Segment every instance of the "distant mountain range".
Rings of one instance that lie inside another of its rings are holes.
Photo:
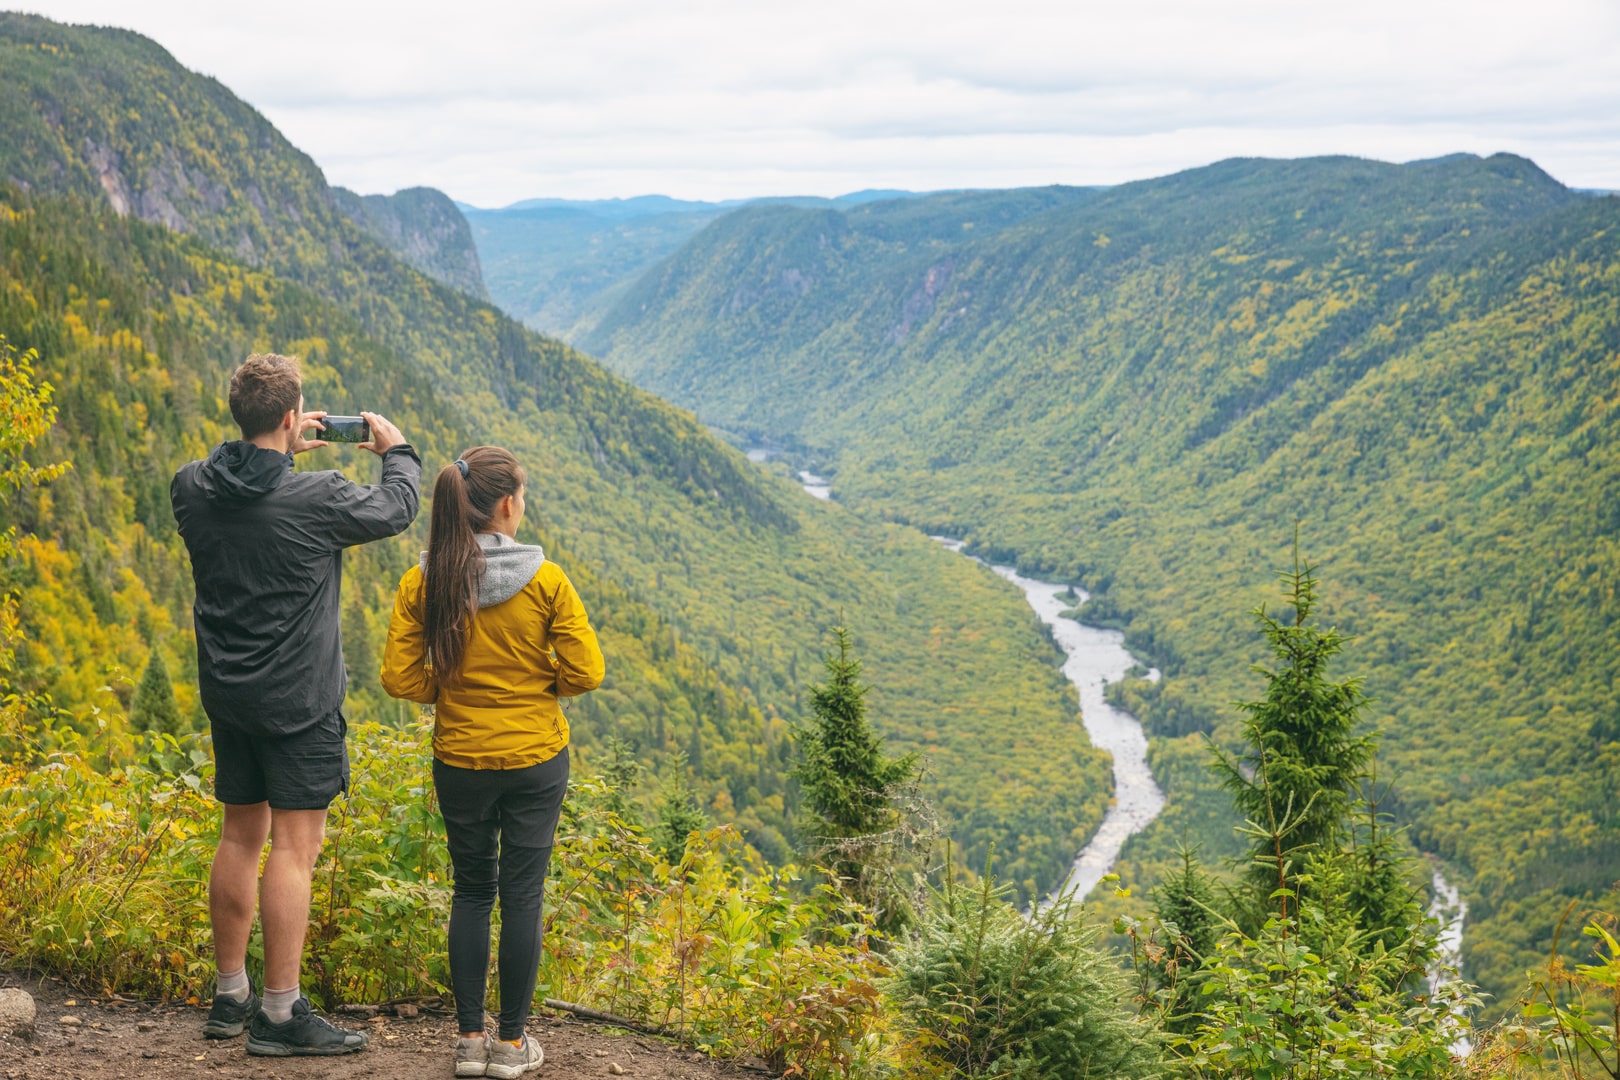
[[[493,211],[457,203],[470,225],[493,300],[534,329],[568,338],[584,331],[594,316],[625,286],[721,215],[743,206],[763,204],[814,207],[847,208],[877,201],[918,198],[916,192],[870,189],[831,198],[791,196],[709,202],[680,200],[658,195],[606,200],[527,199]]]

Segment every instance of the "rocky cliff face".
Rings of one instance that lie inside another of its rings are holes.
[[[341,187],[331,189],[336,205],[344,214],[417,269],[444,284],[485,300],[489,298],[469,225],[455,204],[439,190],[425,187],[407,188],[391,196],[377,195],[362,196]]]
[[[98,27],[68,27],[39,17],[0,12],[0,70],[7,73],[6,91],[0,94],[0,181],[43,194],[71,194],[109,206],[115,212],[190,234],[238,259],[311,284],[377,241],[418,270],[479,299],[488,298],[468,224],[450,200],[438,191],[419,187],[390,196],[363,197],[328,185],[316,163],[292,145],[263,117],[217,81],[188,72],[157,44],[127,31]]]

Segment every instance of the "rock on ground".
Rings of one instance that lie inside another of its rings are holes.
[[[34,998],[28,991],[15,987],[0,988],[0,1033],[23,1039],[30,1039],[35,1032],[36,1008]]]

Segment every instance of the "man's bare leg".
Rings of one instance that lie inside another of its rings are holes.
[[[272,844],[260,886],[260,904],[265,956],[265,1011],[271,1022],[285,1022],[284,1010],[289,1010],[297,995],[305,934],[309,916],[312,873],[322,847],[327,810],[271,810],[270,840]]]
[[[266,802],[242,805],[225,804],[221,837],[211,868],[209,887],[210,912],[217,969],[221,972],[237,972],[245,966],[246,951],[255,915],[260,859],[271,828],[271,812]]]

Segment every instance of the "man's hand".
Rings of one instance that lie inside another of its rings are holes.
[[[300,414],[289,452],[296,455],[305,451],[328,446],[327,442],[319,439],[309,440],[304,439],[304,432],[312,427],[325,429],[321,421],[327,414],[324,410]]]
[[[385,418],[378,414],[366,412],[360,414],[369,424],[372,437],[370,441],[358,444],[362,448],[367,449],[380,456],[393,447],[404,444],[405,440],[398,428]]]

